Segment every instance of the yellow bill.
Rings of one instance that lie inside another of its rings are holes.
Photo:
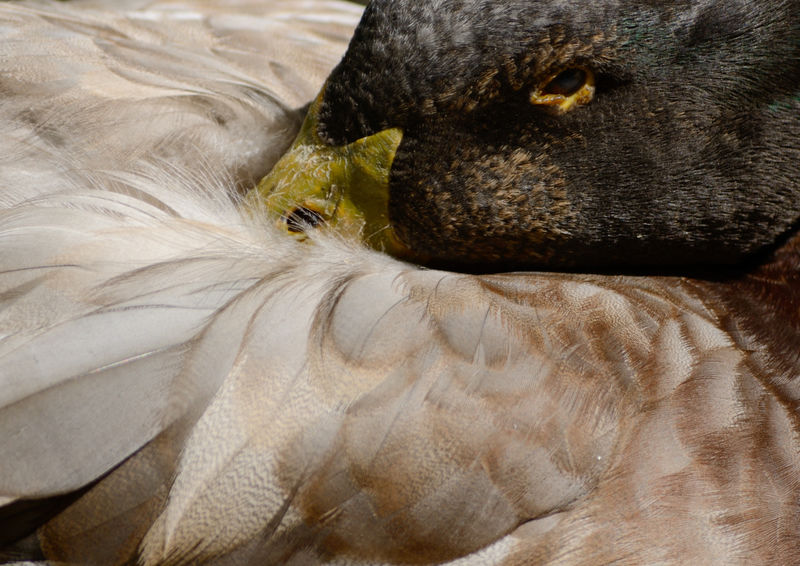
[[[326,145],[317,134],[318,113],[322,98],[321,93],[311,106],[295,142],[267,176],[245,197],[249,207],[273,216],[280,229],[300,240],[305,240],[312,229],[328,229],[346,237],[360,239],[368,246],[401,257],[406,255],[406,248],[396,237],[389,221],[388,212],[390,169],[402,137],[400,128],[392,128],[339,147]]]

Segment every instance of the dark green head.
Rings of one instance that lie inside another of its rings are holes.
[[[415,256],[437,263],[466,266],[525,266],[578,269],[616,266],[734,264],[771,246],[800,220],[800,0],[650,2],[497,0],[375,0],[369,4],[346,54],[327,82],[318,105],[315,132],[322,145],[341,146],[391,128],[403,132],[388,175],[388,219],[395,237]]]

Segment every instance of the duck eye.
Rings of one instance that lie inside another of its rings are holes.
[[[302,206],[300,206],[285,214],[284,219],[285,224],[288,231],[294,233],[300,233],[305,232],[308,228],[312,228],[316,227],[324,222],[324,218],[321,212]]]
[[[542,94],[551,94],[567,96],[573,95],[586,84],[587,74],[585,70],[578,68],[571,68],[561,72],[552,79],[542,90]]]
[[[573,67],[564,70],[553,76],[542,86],[532,91],[530,95],[531,104],[549,107],[559,113],[563,113],[575,106],[587,104],[593,99],[595,90],[594,74],[590,70],[577,67]]]

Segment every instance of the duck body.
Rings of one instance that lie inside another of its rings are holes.
[[[18,443],[4,445],[16,462],[4,476],[8,492],[41,497],[90,488],[37,531],[39,543],[51,560],[80,564],[126,563],[136,558],[144,564],[362,563],[556,564],[637,563],[790,563],[797,547],[797,360],[786,353],[798,340],[793,321],[756,298],[745,279],[739,288],[684,279],[532,274],[477,276],[419,270],[337,242],[314,249],[297,244],[254,254],[241,233],[209,232],[192,220],[172,219],[143,231],[134,218],[113,224],[121,243],[108,259],[93,253],[95,271],[82,286],[68,265],[49,269],[47,282],[87,294],[82,311],[36,332],[17,332],[18,345],[3,361],[30,379],[57,378],[57,387],[37,390],[4,412],[5,426],[17,431]],[[180,257],[142,259],[142,268],[118,261],[120,249],[130,258],[166,235],[183,244]],[[93,356],[60,356],[60,373],[38,361],[55,346],[78,349],[90,337]],[[99,467],[139,441],[144,446],[92,485]],[[61,243],[81,256],[92,244]],[[104,214],[83,210],[84,221]],[[776,282],[774,296],[782,296],[784,282]],[[122,432],[110,424],[138,425]],[[34,290],[20,298],[35,301]]]
[[[5,148],[0,169],[0,473],[0,557],[82,565],[419,564],[792,564],[800,554],[800,280],[800,240],[786,231],[753,262],[714,278],[525,272],[477,275],[421,268],[366,248],[358,241],[322,230],[300,243],[242,205],[241,195],[288,144],[301,119],[295,109],[312,98],[343,49],[359,12],[343,3],[271,3],[265,16],[241,3],[233,15],[212,2],[185,10],[156,2],[121,14],[106,7],[22,3],[0,5],[9,32],[53,42],[41,52],[58,52],[84,72],[80,81],[42,57],[1,59],[18,73],[0,107]],[[315,12],[324,8],[339,24],[321,23]],[[782,158],[776,170],[797,172]],[[269,65],[256,53],[270,48]]]

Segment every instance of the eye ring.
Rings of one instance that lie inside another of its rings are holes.
[[[594,74],[590,69],[576,66],[563,69],[547,78],[542,85],[531,92],[530,99],[531,104],[550,107],[562,114],[574,107],[587,104],[593,99],[595,91],[595,79]]]

